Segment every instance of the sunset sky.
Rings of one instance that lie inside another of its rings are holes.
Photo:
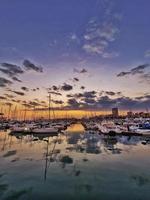
[[[150,108],[150,22],[150,0],[136,0],[132,1],[128,0],[46,0],[12,0],[2,0],[0,3],[0,24],[1,28],[0,33],[0,99],[1,105],[9,105],[26,106],[30,108],[43,108],[47,106],[48,98],[48,91],[52,94],[53,107],[71,110],[109,110],[116,105],[122,110],[145,110]]]

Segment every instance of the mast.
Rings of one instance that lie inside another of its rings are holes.
[[[49,122],[51,118],[51,117],[50,113],[51,115],[50,111],[51,101],[51,94],[49,92]]]
[[[25,107],[23,119],[25,122],[26,118],[26,105]]]

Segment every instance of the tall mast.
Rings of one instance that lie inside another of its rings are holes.
[[[26,119],[26,105],[25,107],[23,120],[25,121]]]
[[[49,92],[49,122],[51,118],[50,112],[51,100],[51,94]]]

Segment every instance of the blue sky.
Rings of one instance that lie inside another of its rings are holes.
[[[150,18],[149,9],[150,3],[148,0],[124,1],[118,0],[114,1],[96,0],[50,0],[40,1],[32,0],[22,1],[16,0],[12,1],[6,0],[0,2],[0,14],[1,18],[0,22],[1,26],[0,40],[1,48],[1,59],[7,59],[18,60],[24,57],[28,56],[42,62],[50,62],[63,54],[68,53],[75,55],[80,54],[83,58],[87,57],[89,59],[90,55],[86,55],[82,47],[84,44],[84,36],[88,27],[89,20],[95,20],[100,27],[103,23],[112,24],[112,28],[118,29],[118,31],[114,37],[114,41],[109,43],[106,52],[115,52],[119,54],[118,58],[114,59],[112,62],[122,65],[143,60],[145,51],[149,49],[150,43],[148,39],[150,34],[149,22]],[[111,62],[106,59],[100,57],[102,56],[97,55],[95,59],[105,62]]]
[[[27,59],[36,65],[42,66],[43,70],[43,74],[35,73],[24,73],[21,76],[22,82],[15,82],[10,86],[19,89],[24,85],[38,87],[38,81],[40,76],[40,88],[49,87],[53,85],[72,84],[71,80],[73,76],[79,76],[80,80],[79,85],[74,87],[74,93],[79,92],[80,85],[84,85],[89,90],[121,91],[123,95],[132,98],[139,96],[144,95],[149,93],[149,85],[150,81],[149,66],[142,68],[142,72],[137,70],[137,73],[128,73],[124,76],[116,76],[121,72],[127,72],[141,65],[149,64],[150,58],[150,14],[149,10],[150,4],[150,0],[136,0],[132,1],[114,0],[41,0],[12,0],[2,0],[0,3],[0,24],[1,28],[0,35],[0,63],[10,63],[18,65],[22,67],[23,60]],[[84,68],[88,71],[84,74],[74,74],[74,68],[80,70]],[[0,89],[3,93],[7,90],[5,86]],[[7,76],[7,74],[1,71],[1,76]],[[66,100],[66,92],[62,97]],[[45,90],[41,89],[42,95]],[[39,92],[35,95],[41,96]]]

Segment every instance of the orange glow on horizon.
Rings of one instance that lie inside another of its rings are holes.
[[[103,111],[83,110],[51,110],[50,113],[50,119],[67,118],[75,118],[79,119],[85,117],[85,118],[98,116],[101,115],[108,115],[112,113],[111,110],[107,111]],[[16,110],[18,111],[6,109],[4,112],[4,116],[7,118],[18,120],[34,120],[42,118],[45,119],[49,119],[49,112],[48,110],[44,111],[38,110],[33,111],[31,110]],[[120,111],[119,114],[122,115],[126,115],[127,111]]]

